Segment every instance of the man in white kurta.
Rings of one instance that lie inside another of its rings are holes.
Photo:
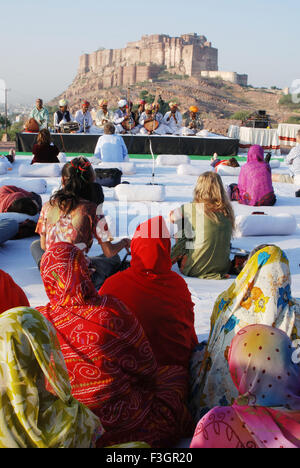
[[[170,111],[167,112],[164,117],[163,122],[168,128],[168,133],[172,134],[179,135],[181,131],[183,119],[181,113],[179,112],[177,103],[173,102],[168,103],[170,107]]]
[[[114,113],[112,110],[108,110],[108,100],[106,99],[102,99],[100,100],[99,101],[99,105],[100,109],[97,111],[95,119],[96,126],[103,132],[104,132],[104,128],[105,124],[109,122],[112,123],[114,119]]]
[[[59,109],[54,115],[54,126],[57,132],[58,130],[59,132],[61,124],[69,123],[73,121],[73,117],[68,109],[68,102],[64,99],[63,99],[59,101]]]
[[[159,104],[154,105],[150,104],[146,104],[145,106],[145,110],[141,115],[139,120],[139,124],[141,125],[140,133],[144,135],[151,134],[151,133],[159,135],[162,135],[168,133],[168,128],[163,122],[163,116],[159,111],[158,113],[159,108]],[[151,118],[152,119],[156,120],[159,124],[160,125],[156,129],[151,132],[148,131],[144,126],[145,122],[149,121],[150,120],[151,122]]]
[[[78,133],[90,133],[91,128],[93,125],[93,120],[89,110],[90,104],[88,101],[83,101],[82,105],[82,109],[77,111],[75,115],[75,121],[77,121],[80,127]]]

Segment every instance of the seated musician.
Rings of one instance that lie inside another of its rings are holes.
[[[116,133],[123,134],[127,133],[125,128],[124,128],[122,124],[127,121],[129,120],[129,116],[128,116],[126,108],[127,104],[127,100],[125,99],[121,99],[118,103],[118,108],[115,112],[114,115],[113,122],[116,128]]]
[[[90,130],[93,124],[93,122],[91,114],[89,110],[91,104],[87,101],[83,101],[81,106],[81,110],[78,110],[75,115],[75,121],[78,122],[80,128],[79,129],[78,133],[90,133]]]
[[[149,134],[153,133],[154,129],[154,127],[153,126],[153,130],[149,129],[150,130],[146,129],[145,124],[153,122],[153,112],[152,114],[153,109],[153,105],[149,103],[146,103],[145,105],[145,109],[142,113],[139,119],[140,131],[141,134]]]
[[[98,158],[103,162],[124,162],[129,161],[128,152],[127,148],[121,135],[115,135],[115,127],[113,123],[107,122],[104,126],[104,135],[100,136],[97,143],[94,153],[94,156]]]
[[[140,133],[145,135],[148,134],[152,134],[163,135],[169,133],[169,127],[163,123],[163,115],[159,111],[160,106],[157,102],[152,104],[145,104],[145,112],[141,115],[140,122],[142,126]]]
[[[140,132],[141,126],[139,123],[137,125],[135,119],[135,114],[133,111],[133,103],[132,101],[128,101],[126,108],[127,114],[129,117],[128,123],[127,123],[126,127],[127,131],[133,134],[136,134]]]
[[[97,127],[103,131],[104,131],[104,127],[106,123],[110,122],[112,123],[114,118],[114,114],[112,110],[108,110],[108,100],[106,99],[100,99],[98,103],[100,108],[97,112],[96,114],[95,121]]]
[[[186,118],[184,122],[184,126],[181,131],[182,136],[183,135],[196,135],[199,131],[203,129],[203,123],[200,117],[199,112],[199,108],[194,105],[189,108],[189,112],[185,116]]]
[[[136,104],[137,108],[134,112],[134,119],[137,127],[138,124],[139,126],[139,120],[141,116],[145,109],[146,100],[141,100]]]
[[[163,122],[165,124],[168,126],[168,133],[170,134],[174,134],[179,135],[181,131],[182,127],[182,116],[179,110],[178,109],[178,104],[174,101],[169,103],[170,111],[167,112],[164,117]]]
[[[39,130],[43,129],[44,128],[48,128],[49,120],[49,113],[47,109],[43,106],[43,100],[41,99],[37,99],[36,102],[36,106],[31,112],[29,116],[29,119],[33,119],[37,122],[39,126]]]
[[[56,131],[59,132],[60,130],[60,125],[66,123],[72,122],[74,120],[69,110],[68,109],[68,104],[67,100],[63,99],[59,101],[59,110],[55,112],[54,117],[54,126]]]

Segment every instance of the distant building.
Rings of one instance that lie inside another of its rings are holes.
[[[99,77],[98,84],[98,89],[130,85],[146,81],[155,80],[161,72],[165,70],[169,73],[191,77],[199,77],[204,76],[217,77],[240,84],[247,84],[248,75],[239,75],[233,72],[219,72],[218,67],[218,50],[212,46],[205,36],[199,36],[196,32],[175,37],[162,34],[158,35],[143,36],[138,42],[130,42],[124,49],[101,49],[90,54],[84,54],[80,58],[78,77],[83,77],[87,74],[95,74]]]

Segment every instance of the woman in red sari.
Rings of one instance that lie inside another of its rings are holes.
[[[107,279],[100,290],[100,294],[107,294],[118,298],[136,315],[144,330],[152,348],[157,361],[161,365],[181,365],[188,369],[191,354],[198,342],[194,327],[194,307],[189,290],[185,281],[181,276],[171,270],[172,266],[170,254],[171,250],[170,235],[163,217],[159,216],[149,220],[138,227],[131,243],[131,249],[132,259],[130,268]]]
[[[153,447],[168,447],[182,437],[187,436],[192,428],[190,416],[185,404],[188,373],[182,366],[170,366],[158,367],[150,345],[138,320],[119,300],[109,296],[99,296],[90,279],[87,263],[83,254],[78,248],[71,244],[61,242],[51,246],[44,255],[41,262],[41,273],[50,302],[47,306],[37,308],[55,327],[69,374],[73,396],[88,407],[99,417],[106,432],[98,442],[103,446],[139,440],[146,442]]]

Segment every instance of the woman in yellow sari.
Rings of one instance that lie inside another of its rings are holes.
[[[238,392],[231,379],[227,359],[228,353],[232,340],[241,329],[251,324],[262,324],[275,327],[283,331],[293,340],[300,336],[300,304],[291,297],[291,283],[289,263],[285,254],[278,246],[266,245],[252,255],[238,277],[228,290],[221,294],[216,301],[211,318],[211,326],[210,335],[207,343],[201,343],[193,355],[191,365],[191,409],[194,416],[197,421],[212,408],[216,406],[230,406],[238,396]]]
[[[64,361],[54,328],[39,312],[28,307],[19,307],[3,313],[0,318],[0,448],[88,448],[94,446],[96,439],[100,437],[103,431],[100,421],[91,411],[72,397],[70,384]]]

